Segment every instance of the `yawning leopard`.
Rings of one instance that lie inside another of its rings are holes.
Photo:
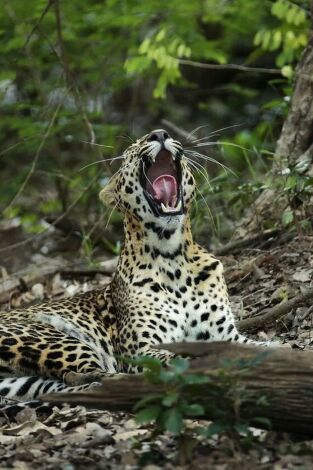
[[[31,399],[49,392],[77,390],[87,387],[93,382],[98,382],[104,375],[119,372],[136,372],[136,367],[118,362],[117,357],[147,355],[159,358],[166,364],[173,357],[171,352],[154,347],[159,344],[180,341],[234,341],[242,343],[253,342],[238,332],[229,304],[221,262],[193,241],[190,223],[190,209],[195,193],[195,180],[187,162],[181,143],[171,138],[165,130],[157,129],[146,135],[127,148],[123,155],[123,163],[120,169],[101,192],[100,197],[105,204],[117,207],[124,215],[125,242],[119,260],[117,270],[111,282],[106,288],[75,296],[68,300],[47,303],[29,308],[0,313],[0,374],[3,378],[0,382],[0,394],[8,398]]]

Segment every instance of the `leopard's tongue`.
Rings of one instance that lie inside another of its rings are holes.
[[[176,180],[173,176],[164,174],[158,177],[153,181],[154,198],[159,202],[162,203],[167,207],[175,207],[177,200],[177,184]]]

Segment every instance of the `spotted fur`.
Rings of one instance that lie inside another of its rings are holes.
[[[101,192],[100,197],[104,203],[115,206],[124,213],[125,241],[116,272],[110,285],[103,289],[75,296],[68,300],[47,303],[25,309],[0,313],[0,377],[0,395],[11,398],[30,399],[48,392],[78,390],[92,382],[98,381],[106,374],[122,372],[136,372],[136,368],[119,363],[116,358],[121,355],[130,357],[148,355],[158,358],[167,363],[174,356],[170,352],[155,348],[161,343],[181,341],[236,341],[242,343],[252,342],[238,332],[230,307],[221,262],[193,241],[190,224],[190,207],[195,194],[195,181],[184,155],[182,145],[167,135],[161,143],[150,134],[140,139],[126,150],[121,168]],[[181,213],[157,216],[144,193],[141,181],[142,177],[143,159],[151,163],[155,160],[162,148],[169,152],[181,170],[180,188],[183,205]]]

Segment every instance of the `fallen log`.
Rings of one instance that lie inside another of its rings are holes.
[[[210,343],[199,342],[195,343],[179,343],[161,346],[178,354],[191,356],[189,372],[194,373],[200,373],[218,382],[221,376],[221,370],[225,370],[225,364],[228,364],[226,368],[243,391],[243,397],[249,397],[239,408],[239,412],[241,417],[257,427],[266,428],[266,424],[253,419],[262,417],[270,420],[272,430],[285,431],[309,435],[313,435],[313,351],[298,351],[283,349],[266,349],[250,346],[222,342]],[[100,409],[132,412],[137,402],[150,394],[163,393],[165,389],[163,385],[150,383],[141,375],[117,375],[105,378],[101,387],[93,390],[77,393],[66,394],[66,393],[46,395],[43,400],[53,402],[67,402]],[[202,404],[206,410],[205,419],[213,419],[211,387],[209,383],[197,385],[196,391],[192,396],[193,402]],[[253,365],[238,370],[238,359],[243,363]],[[233,418],[238,415],[238,402],[233,404]],[[261,398],[266,400],[266,405],[260,403]],[[223,406],[223,399],[219,399],[219,406]],[[258,357],[262,359],[254,361]]]

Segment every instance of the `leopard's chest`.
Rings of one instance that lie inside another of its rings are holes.
[[[159,299],[158,305],[158,309],[161,313],[160,324],[161,320],[167,324],[167,328],[163,335],[162,341],[167,342],[192,341],[209,339],[210,333],[210,329],[214,327],[216,315],[220,313],[216,311],[212,312],[212,306],[214,306],[214,296],[205,295],[192,289],[174,290],[163,292]]]

